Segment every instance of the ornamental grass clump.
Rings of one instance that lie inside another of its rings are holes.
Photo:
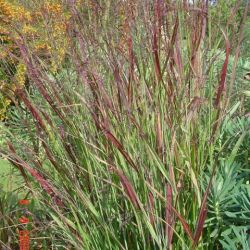
[[[27,76],[32,87],[29,92],[19,88],[16,93],[21,103],[32,117],[29,121],[35,129],[29,132],[32,143],[21,141],[22,151],[20,156],[18,146],[8,142],[8,148],[3,150],[9,159],[21,172],[29,188],[49,213],[58,231],[57,239],[67,245],[67,249],[188,249],[196,248],[205,249],[220,243],[210,241],[210,236],[204,228],[207,215],[207,201],[220,154],[215,148],[222,122],[231,103],[227,85],[229,79],[227,72],[229,54],[237,53],[237,45],[240,46],[241,38],[236,44],[236,48],[230,45],[229,32],[242,32],[232,28],[231,22],[212,40],[210,39],[213,32],[209,7],[207,1],[199,1],[195,4],[190,4],[186,1],[92,1],[78,1],[70,0],[64,5],[70,16],[67,28],[67,37],[68,45],[65,58],[59,67],[55,69],[30,48],[24,34],[20,34],[15,40],[27,70]],[[223,66],[216,75],[215,64],[219,53],[225,53]],[[202,175],[206,171],[212,173],[204,191]],[[247,13],[247,4],[241,23],[233,23],[241,27],[244,23]]]

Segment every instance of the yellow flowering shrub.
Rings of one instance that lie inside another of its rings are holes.
[[[68,43],[66,31],[68,21],[70,16],[64,8],[61,1],[53,0],[37,0],[35,4],[30,7],[23,7],[20,3],[9,0],[0,0],[0,120],[4,120],[6,111],[11,102],[17,87],[23,87],[25,84],[26,69],[24,65],[20,60],[19,55],[20,54],[15,44],[15,40],[20,32],[25,38],[32,53],[35,53],[43,58],[46,58],[46,63],[52,72],[56,72],[58,68],[63,63]],[[9,57],[10,53],[15,56]]]
[[[25,83],[26,71],[26,66],[23,64],[21,63],[17,65],[16,70],[16,71],[13,82],[8,83],[3,81],[0,81],[0,121],[4,119],[5,118],[5,114],[9,105],[10,105],[11,101],[11,99],[15,98],[14,94],[16,89],[19,88],[23,88]]]

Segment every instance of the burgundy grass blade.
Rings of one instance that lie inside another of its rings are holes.
[[[215,106],[218,107],[220,102],[221,96],[222,98],[223,93],[225,90],[225,83],[227,71],[229,59],[230,49],[230,43],[227,36],[226,36],[224,32],[223,31],[223,35],[225,39],[226,51],[226,57],[222,68],[221,73],[220,81],[215,102]]]
[[[136,194],[132,185],[128,179],[121,170],[112,166],[111,169],[117,174],[124,189],[129,198],[132,203],[137,209],[140,208],[140,204],[138,196]]]
[[[57,205],[62,207],[63,205],[62,201],[61,200],[54,190],[55,190],[53,186],[36,170],[29,166],[29,164],[24,161],[13,152],[15,152],[14,149],[13,145],[10,143],[9,144],[9,148],[12,153],[12,157],[11,162],[13,162],[18,165],[22,168],[29,172],[34,178],[41,186],[48,195],[50,195],[53,200]]]
[[[179,42],[179,35],[177,32],[176,38],[175,49],[174,58],[175,64],[176,64],[179,71],[179,75],[182,76],[183,68],[182,58],[181,54],[181,50]]]
[[[60,172],[60,166],[56,160],[57,159],[54,159],[53,155],[50,150],[47,144],[42,140],[42,145],[45,151],[46,155],[48,159],[58,172],[59,170]]]
[[[208,6],[208,0],[206,0],[202,5],[202,10],[203,12],[201,13],[202,17],[202,38],[201,36],[202,41],[204,40],[207,26],[207,22]]]
[[[119,70],[119,66],[117,65],[115,65],[114,72],[113,72],[115,80],[117,84],[118,89],[119,99],[121,100],[119,104],[120,104],[120,108],[121,110],[124,105],[127,109],[128,110],[130,110],[130,108],[126,94],[125,88],[122,80],[120,74]]]
[[[158,51],[158,37],[155,29],[153,36],[153,48],[154,58],[155,66],[156,74],[158,81],[161,79],[161,72],[160,63]]]
[[[17,89],[16,93],[19,97],[24,103],[27,108],[30,112],[34,118],[43,130],[46,131],[46,126],[43,120],[38,111],[32,104],[25,94],[24,90],[20,89]]]
[[[11,161],[12,164],[17,167],[17,168],[20,172],[26,184],[29,188],[31,187],[29,183],[27,174],[26,173],[23,168],[23,167],[20,166],[20,164],[18,164],[18,162]],[[13,146],[10,142],[7,142],[8,147],[11,153],[12,152],[14,154],[16,154],[16,152]]]
[[[135,57],[133,49],[133,43],[132,36],[130,33],[130,36],[128,40],[128,50],[130,66],[129,74],[129,78],[128,91],[127,89],[128,95],[127,93],[128,98],[129,110],[131,110],[131,105],[133,100],[132,99],[133,95],[132,82],[134,79],[134,73]]]
[[[195,246],[198,244],[200,237],[201,237],[205,222],[207,214],[207,200],[208,194],[210,190],[212,184],[212,180],[214,176],[216,168],[216,163],[213,168],[211,176],[207,187],[203,197],[201,206],[200,211],[198,218],[198,219],[195,232],[194,235],[194,239],[193,246]]]
[[[189,237],[189,238],[193,243],[194,241],[194,240],[192,232],[190,228],[190,227],[186,221],[177,211],[174,207],[171,207],[171,209],[173,212],[177,217],[180,221],[182,225],[184,230]]]
[[[125,150],[122,145],[115,137],[110,131],[104,131],[105,136],[110,140],[121,153],[133,168],[137,171],[138,171],[138,168],[128,154]]]
[[[161,36],[162,21],[163,15],[163,4],[161,0],[154,0],[154,15],[153,34],[153,51],[155,68],[156,76],[158,81],[162,79],[161,72],[160,60],[159,49],[159,44]]]
[[[92,75],[93,78],[100,91],[102,97],[104,102],[105,103],[107,108],[108,108],[112,111],[114,111],[115,110],[112,99],[108,94],[104,86],[104,83],[100,76],[98,76],[96,72],[93,72]]]
[[[120,152],[131,166],[138,172],[139,170],[135,163],[134,162],[126,151],[123,146],[111,132],[103,123],[99,121],[94,113],[92,113],[93,117],[95,121],[96,126],[102,131],[108,141],[110,141]]]
[[[173,195],[171,187],[168,183],[167,185],[166,200],[166,221],[167,223],[166,228],[166,232],[168,240],[168,246],[169,244],[171,245],[173,234],[173,229],[175,222],[175,216],[178,218],[181,223],[184,230],[193,244],[194,241],[193,234],[190,227],[187,222],[179,213],[173,206],[172,203]],[[170,166],[169,171],[170,172],[169,174],[172,181],[174,181],[174,178],[172,166]]]
[[[178,36],[179,22],[178,15],[176,15],[175,20],[174,26],[172,34],[171,39],[169,46],[167,55],[163,66],[162,73],[162,74],[164,73],[166,69],[170,58],[173,54],[173,49],[176,42],[177,36]]]
[[[207,214],[207,207],[206,200],[205,200],[201,207],[199,215],[198,220],[196,227],[196,230],[194,236],[194,241],[193,245],[195,246],[197,245],[202,234],[206,218]]]

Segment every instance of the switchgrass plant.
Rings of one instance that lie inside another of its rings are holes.
[[[64,3],[71,15],[67,33],[69,45],[65,61],[55,72],[30,48],[24,34],[19,33],[15,40],[27,69],[29,82],[32,87],[30,91],[19,89],[16,93],[30,115],[34,130],[27,129],[24,133],[35,135],[29,137],[32,143],[20,139],[15,145],[10,140],[2,151],[21,172],[26,184],[50,216],[57,231],[55,247],[59,249],[125,249],[210,249],[219,246],[219,241],[214,244],[210,240],[210,231],[204,229],[208,209],[207,202],[213,179],[217,172],[221,152],[216,146],[220,137],[221,126],[231,105],[230,99],[231,89],[229,82],[234,83],[234,72],[228,80],[227,73],[229,55],[235,56],[233,61],[237,64],[241,42],[241,31],[247,16],[248,4],[246,5],[241,22],[233,24],[239,27],[237,39],[233,46],[228,38],[228,32],[236,32],[231,22],[214,37],[210,13],[210,7],[206,1],[198,1],[194,4],[190,4],[186,1],[107,1],[91,2],[70,0]],[[221,43],[225,52],[224,62],[217,74],[215,69],[218,49],[222,49]],[[241,5],[239,0],[230,17],[234,16],[237,10]],[[210,172],[209,180],[202,178],[204,172]],[[25,121],[26,117],[20,116],[21,121]]]

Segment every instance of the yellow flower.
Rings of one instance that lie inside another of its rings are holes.
[[[55,15],[62,14],[63,10],[62,11],[62,6],[60,4],[54,3],[45,3],[44,7],[48,12],[50,14]]]
[[[31,35],[37,33],[37,32],[36,28],[35,28],[30,25],[24,24],[24,26],[22,28],[22,33],[26,35]]]
[[[10,100],[9,98],[14,98],[16,88],[21,88],[24,86],[26,78],[26,69],[25,65],[19,62],[19,58],[20,54],[15,43],[15,39],[20,35],[15,31],[18,30],[23,36],[24,34],[26,43],[30,51],[46,61],[46,65],[48,65],[53,72],[56,72],[64,60],[68,44],[67,29],[67,25],[71,16],[63,6],[60,0],[39,0],[39,4],[29,7],[25,7],[21,1],[0,0],[0,41],[4,49],[0,49],[0,60],[6,60],[11,67],[16,66],[16,70],[15,74],[7,73],[12,71],[6,71],[6,82],[0,84],[2,94],[0,97],[0,117],[3,117],[9,104]],[[17,57],[9,57],[9,51]]]
[[[30,12],[26,10],[25,9],[23,6],[12,4],[5,0],[0,0],[0,13],[1,21],[6,23],[13,22],[13,21],[18,22],[23,20],[28,21],[28,22],[32,20]]]
[[[15,78],[16,80],[16,85],[20,88],[22,88],[24,86],[25,82],[25,78],[27,70],[25,64],[21,63],[17,65],[16,70]]]

